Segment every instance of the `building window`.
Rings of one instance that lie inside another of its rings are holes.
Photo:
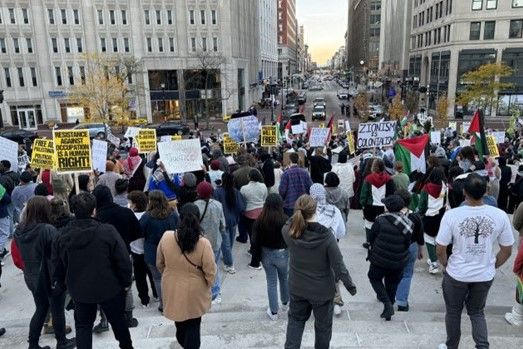
[[[216,10],[211,10],[211,21],[212,25],[216,25],[217,23],[217,19]]]
[[[206,24],[206,17],[205,10],[200,10],[200,14],[201,24],[204,25]]]
[[[10,69],[8,68],[4,68],[4,72],[5,76],[6,84],[7,87],[12,87],[12,85],[10,73]]]
[[[19,86],[21,87],[25,87],[25,82],[24,78],[23,69],[22,67],[18,67],[17,70],[18,77],[19,81]]]
[[[145,23],[146,25],[150,25],[150,14],[149,10],[144,10],[144,15]]]
[[[16,24],[16,19],[15,15],[14,8],[10,8],[8,9],[10,21],[11,24]]]
[[[106,52],[106,39],[104,38],[100,38],[100,42],[101,52]]]
[[[31,76],[32,86],[34,87],[38,86],[38,84],[36,72],[36,68],[34,67],[30,67],[30,72]]]
[[[122,23],[123,25],[127,25],[127,14],[126,10],[121,10]]]
[[[13,42],[14,52],[16,53],[20,53],[19,41],[18,38],[13,38]]]
[[[218,39],[215,37],[213,37],[213,51],[216,52],[218,51]]]
[[[65,51],[66,53],[70,53],[71,52],[70,47],[70,42],[69,38],[64,38],[64,43]]]
[[[523,24],[523,20],[512,20],[510,21],[509,38],[522,38]]]
[[[472,10],[482,10],[483,4],[483,0],[472,0]]]
[[[489,10],[493,9],[497,9],[497,5],[498,1],[496,0],[487,0],[486,5],[486,9]]]
[[[77,51],[78,53],[82,53],[83,51],[83,46],[82,39],[80,38],[76,38]]]
[[[98,23],[101,25],[105,24],[104,23],[104,19],[103,10],[99,10],[97,11],[98,15]]]
[[[123,39],[124,41],[124,51],[128,53],[129,51],[130,53],[129,38],[125,38]]]
[[[25,24],[29,24],[29,20],[28,11],[26,8],[22,8],[23,23]]]
[[[79,25],[80,24],[79,11],[78,9],[73,9],[73,13],[74,23],[75,25]]]
[[[114,52],[118,52],[118,39],[116,38],[112,38],[113,53]]]
[[[189,22],[192,26],[193,25],[195,24],[194,15],[194,10],[189,10]]]
[[[4,38],[0,38],[0,49],[1,53],[7,53],[6,45],[5,40]]]
[[[49,9],[47,10],[48,12],[48,16],[49,24],[55,24],[54,13],[53,9]]]
[[[81,84],[84,85],[86,81],[85,68],[84,66],[80,66],[79,68],[81,81]]]
[[[51,38],[52,44],[52,48],[54,53],[58,53],[58,49],[57,38]]]
[[[61,21],[63,25],[67,24],[67,14],[66,9],[62,9],[60,10],[61,14]]]
[[[174,52],[175,50],[174,42],[174,38],[170,37],[169,40],[169,48],[170,52]]]
[[[447,7],[448,11],[449,16],[451,13],[452,15],[453,0],[448,0],[449,3]]]
[[[191,40],[191,51],[194,52],[196,51],[196,38],[192,37]]]
[[[207,51],[207,42],[206,38],[202,38],[202,49],[203,51]]]
[[[470,31],[469,40],[479,40],[480,38],[481,22],[471,22],[470,27]]]
[[[156,10],[156,21],[157,25],[161,25],[162,20],[161,19],[161,12],[160,10]]]
[[[415,29],[417,26],[417,15],[414,15],[413,20],[413,24],[412,22],[413,27],[411,28]]]
[[[148,52],[152,52],[152,39],[149,37],[146,38],[147,44]]]
[[[494,21],[486,21],[484,24],[484,32],[483,39],[485,40],[489,40],[494,39],[495,31],[495,26],[496,22]]]
[[[111,25],[115,25],[116,24],[115,11],[113,10],[109,10],[110,22]]]
[[[167,20],[169,25],[173,24],[172,17],[172,12],[171,10],[167,10]]]
[[[159,52],[163,52],[164,51],[163,44],[163,38],[158,38],[158,48]]]
[[[68,66],[67,68],[68,72],[69,83],[72,87],[74,84],[74,77],[73,68],[72,66]]]
[[[55,74],[57,86],[62,86],[63,82],[62,81],[61,68],[59,67],[55,67]]]
[[[523,7],[523,0],[512,0],[512,7],[514,8],[518,8]]]

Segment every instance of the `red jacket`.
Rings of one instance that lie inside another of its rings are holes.
[[[11,254],[14,265],[18,268],[24,271],[25,265],[18,247],[14,238],[11,242]]]
[[[518,253],[514,262],[513,272],[523,278],[523,239],[520,244]]]

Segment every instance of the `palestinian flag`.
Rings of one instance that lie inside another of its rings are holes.
[[[483,119],[478,109],[474,114],[469,128],[468,132],[471,136],[471,145],[475,145],[474,146],[478,153],[480,158],[484,156],[489,154],[486,139],[484,127],[483,123]]]
[[[291,131],[292,129],[292,125],[291,120],[289,120],[285,127],[284,131],[285,135],[285,138],[287,141],[291,141],[292,140],[290,136]]]
[[[418,171],[424,173],[426,172],[426,168],[425,149],[430,140],[430,136],[427,134],[424,135],[406,139],[397,140],[394,149],[396,161],[401,161],[404,166],[404,173],[409,175],[411,172]]]
[[[334,114],[332,114],[330,119],[327,125],[327,127],[329,130],[329,137],[326,138],[330,141],[330,138],[331,140],[333,134],[334,120]]]

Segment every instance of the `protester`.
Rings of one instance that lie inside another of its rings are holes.
[[[249,240],[250,240],[252,232],[252,227],[262,210],[266,197],[267,199],[268,191],[264,183],[261,173],[256,169],[252,169],[249,173],[249,183],[241,187],[240,192],[245,203],[244,219],[246,230]],[[240,234],[239,238],[243,241],[248,238]],[[261,269],[259,264],[250,266],[254,268]]]
[[[259,150],[259,156],[261,163],[261,171],[264,182],[268,190],[275,186],[275,170],[274,163],[272,159],[270,154],[263,150]]]
[[[274,161],[274,184],[269,190],[270,193],[274,193],[278,194],[279,192],[279,187],[281,182],[281,178],[283,174],[283,171],[281,167],[281,163],[277,161]]]
[[[289,251],[289,289],[290,301],[285,348],[300,348],[305,324],[313,311],[315,320],[315,348],[328,348],[332,334],[333,300],[335,293],[335,280],[340,279],[351,295],[356,295],[356,288],[345,266],[334,236],[328,229],[315,221],[316,207],[315,201],[309,195],[302,195],[297,200],[295,206],[295,213],[282,229],[282,234]]]
[[[312,184],[312,181],[308,171],[298,166],[299,156],[297,153],[290,153],[289,156],[290,164],[288,169],[282,175],[279,187],[279,193],[284,201],[284,210],[287,216],[292,216],[294,212],[295,203],[300,196],[309,193],[309,189]]]
[[[118,205],[124,207],[128,207],[128,202],[127,198],[129,182],[127,179],[121,178],[115,181],[115,194],[113,198],[113,202]]]
[[[128,158],[122,161],[121,162],[121,166],[122,165],[125,177],[130,180],[130,179],[134,177],[135,173],[139,170],[141,164],[142,164],[143,160],[139,155],[138,149],[134,147],[133,147],[129,149]]]
[[[106,315],[121,349],[133,349],[127,319],[125,315],[126,291],[132,286],[132,268],[128,251],[124,242],[120,235],[112,225],[102,223],[94,219],[96,204],[96,198],[91,194],[85,192],[73,197],[71,201],[71,207],[75,217],[67,226],[62,229],[61,234],[55,243],[56,258],[53,258],[54,262],[53,285],[54,292],[67,289],[74,302],[76,337],[78,349],[92,348],[92,332],[98,304]]]
[[[51,211],[50,216],[50,222],[56,229],[60,229],[66,226],[73,218],[66,203],[60,199],[54,197],[50,202]]]
[[[29,330],[29,349],[40,349],[39,342],[40,335],[49,309],[52,313],[53,327],[57,343],[57,349],[75,348],[75,338],[66,339],[64,310],[65,300],[65,291],[52,291],[51,273],[53,269],[52,258],[52,249],[53,241],[58,235],[57,231],[51,224],[51,209],[48,200],[42,197],[34,197],[28,202],[24,218],[15,232],[15,240],[21,254],[24,264],[24,279],[27,287],[31,291],[36,309],[31,319]]]
[[[342,187],[340,183],[340,179],[337,174],[333,172],[328,172],[325,177],[325,183],[326,199],[327,203],[331,204],[337,207],[340,211],[342,215],[343,219],[344,225],[347,220],[350,208],[350,198],[348,193]]]
[[[235,187],[240,190],[243,186],[248,184],[250,180],[249,178],[249,174],[252,168],[250,164],[249,158],[247,154],[242,154],[237,157],[236,161],[239,167],[233,172]]]
[[[10,183],[9,187],[5,187],[8,191],[9,195],[11,195],[12,191],[19,183],[19,175],[18,173],[13,171],[11,162],[7,160],[1,160],[0,163],[0,178],[1,178],[0,182],[3,186],[2,179],[9,179],[9,183]]]
[[[144,241],[144,259],[152,275],[154,281],[154,285],[160,301],[158,310],[163,313],[163,299],[161,291],[161,280],[162,276],[160,271],[156,268],[157,253],[158,245],[165,231],[171,230],[175,230],[179,222],[178,214],[170,207],[166,197],[161,190],[149,191],[147,210],[140,219],[140,226],[143,233]]]
[[[0,184],[0,261],[7,256],[8,256],[9,252],[6,248],[10,233],[11,221],[9,214],[8,207],[11,202],[10,196],[7,192],[6,188]]]
[[[352,163],[348,161],[348,149],[346,148],[340,152],[338,156],[338,162],[332,166],[331,172],[335,173],[338,177],[343,179],[343,181],[340,181],[339,187],[346,192],[350,201],[354,196],[354,184],[356,180],[355,172]]]
[[[220,163],[220,167],[219,169],[224,172],[229,172],[229,163],[227,159],[223,154],[221,150],[222,149],[217,148],[212,151],[212,159],[214,160],[218,160]]]
[[[180,212],[181,221],[177,231],[166,231],[159,243],[156,265],[158,269],[162,274],[162,293],[164,297],[164,316],[170,320],[175,321],[177,342],[184,348],[191,349],[200,348],[200,332],[201,318],[211,307],[211,289],[216,273],[215,257],[210,243],[203,235],[203,231],[199,223],[200,219],[200,212],[196,205],[189,203],[182,207]]]
[[[250,265],[259,265],[261,260],[266,275],[269,304],[267,311],[269,318],[274,321],[278,319],[278,313],[279,309],[278,300],[278,280],[280,289],[280,300],[282,304],[282,312],[288,308],[289,297],[288,286],[288,261],[289,257],[288,250],[282,235],[282,229],[288,219],[283,210],[283,202],[281,198],[278,194],[269,194],[264,204],[262,211],[254,223],[253,228],[252,245],[251,249],[252,257]]]
[[[219,184],[221,184],[223,172],[220,168],[220,164],[219,160],[213,160],[210,165],[210,169],[207,173],[209,180],[212,185],[215,190]]]
[[[181,208],[187,203],[193,203],[197,198],[196,185],[197,187],[197,179],[195,174],[190,172],[184,174],[182,178],[183,185],[180,186],[177,180],[177,176],[175,176],[175,180],[171,179],[170,175],[167,171],[162,161],[159,166],[163,174],[163,178],[165,179],[168,192],[160,188],[166,195],[167,199],[170,201],[175,198],[176,200],[176,206]],[[169,197],[169,192],[175,194],[170,196]]]
[[[109,160],[106,163],[106,169],[105,173],[104,173],[98,177],[98,180],[96,184],[97,187],[103,185],[109,188],[113,197],[116,195],[116,190],[115,185],[117,180],[121,178],[122,178],[121,175],[116,172],[115,163]]]
[[[20,176],[20,184],[16,187],[14,189],[11,196],[12,202],[14,206],[14,220],[18,224],[20,215],[24,207],[29,200],[34,196],[34,192],[36,185],[32,180],[32,176],[30,172],[24,171]]]
[[[516,280],[515,302],[510,313],[506,313],[504,316],[507,322],[515,326],[523,326],[523,243],[520,237],[519,250],[515,259],[513,267],[513,271],[516,276],[517,282]]]
[[[401,161],[397,161],[394,165],[394,169],[396,173],[392,176],[393,182],[394,182],[395,190],[406,189],[404,190],[408,189],[410,182],[408,175],[403,172],[404,168],[403,164]]]
[[[508,186],[511,180],[512,173],[510,167],[507,166],[506,159],[505,157],[498,157],[499,168],[501,172],[499,183],[499,192],[497,204],[497,207],[505,211],[506,211],[508,207],[508,203],[509,191]]]
[[[320,184],[324,182],[324,174],[332,170],[332,166],[329,161],[325,156],[324,158],[324,153],[322,148],[319,147],[314,150],[314,155],[308,158],[310,166],[310,176],[313,183],[320,183]]]
[[[504,264],[511,254],[514,239],[510,223],[506,213],[494,207],[484,204],[482,199],[487,190],[487,183],[482,177],[476,174],[471,174],[465,179],[464,192],[467,204],[449,211],[444,214],[436,239],[437,247],[437,254],[440,262],[446,269],[443,279],[442,287],[446,308],[445,320],[447,336],[446,343],[439,346],[440,349],[448,348],[453,349],[458,348],[461,335],[461,315],[464,304],[471,321],[473,339],[477,348],[489,348],[487,328],[484,312],[485,303],[497,269]],[[452,255],[448,259],[447,252],[447,246],[452,243]],[[499,252],[495,254],[493,246],[496,241],[500,247]]]

